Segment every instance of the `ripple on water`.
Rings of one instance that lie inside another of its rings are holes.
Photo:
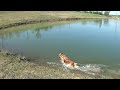
[[[79,68],[72,70],[74,69],[71,70],[67,68],[63,67],[63,65],[59,63],[53,62],[48,62],[46,63],[54,67],[63,68],[63,70],[68,71],[73,73],[82,74],[82,76],[94,78],[109,79],[120,78],[120,68],[115,69],[114,67],[113,69],[113,66],[98,64],[79,64]],[[118,66],[120,66],[119,64]]]

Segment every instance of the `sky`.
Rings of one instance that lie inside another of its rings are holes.
[[[120,11],[112,11],[111,10],[110,15],[120,15]]]

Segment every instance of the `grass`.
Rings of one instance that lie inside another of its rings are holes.
[[[91,78],[91,77],[86,76],[82,76],[82,75],[78,73],[74,74],[76,73],[68,72],[64,71],[62,67],[57,67],[56,69],[56,67],[51,65],[51,66],[43,64],[34,63],[26,60],[27,61],[22,60],[21,61],[17,55],[10,55],[12,54],[7,55],[6,52],[2,52],[4,51],[0,52],[0,79],[76,79]]]
[[[15,27],[7,28],[3,30],[0,31],[0,35],[8,33],[18,32],[30,29],[32,28],[33,30],[39,28],[43,28],[57,25],[68,23],[72,23],[74,21],[60,21],[58,22],[45,22],[41,23],[33,24],[24,25]]]
[[[88,13],[83,13],[76,11],[0,11],[0,27],[1,29],[5,27],[9,27],[13,25],[14,26],[22,24],[32,23],[36,23],[46,20],[48,21],[57,20],[55,21],[63,19],[64,20],[68,19],[83,18],[106,18],[106,17],[101,15]]]

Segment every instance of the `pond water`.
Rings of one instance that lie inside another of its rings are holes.
[[[96,19],[92,20],[84,20],[61,24],[44,27],[40,28],[40,27],[26,29],[24,30],[19,30],[19,32],[13,32],[15,31],[0,34],[0,44],[1,48],[6,48],[9,50],[13,49],[14,50],[23,54],[24,55],[32,57],[41,58],[41,61],[48,62],[52,62],[59,63],[58,53],[62,52],[68,56],[71,59],[80,64],[86,67],[88,71],[88,68],[94,68],[95,66],[95,70],[98,66],[101,68],[105,68],[103,69],[108,71],[104,71],[104,75],[107,72],[112,73],[111,75],[117,78],[120,78],[120,20],[104,19]]]

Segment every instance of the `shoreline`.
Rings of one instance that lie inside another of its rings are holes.
[[[64,21],[80,20],[83,19],[100,19],[104,18],[103,19],[113,18],[115,17],[110,17],[102,15],[96,14],[87,13],[83,13],[76,11],[3,11],[5,12],[1,12],[0,15],[0,30],[3,29],[11,27],[12,27],[28,24],[32,24],[46,22]]]
[[[90,19],[108,19],[111,17],[87,17],[89,18],[85,17],[87,18],[66,18],[54,19],[40,20],[28,20],[20,22],[12,23],[0,26],[0,30],[3,29],[5,29],[18,26],[22,25],[35,24],[39,23],[52,22],[66,21],[73,21],[77,20]]]
[[[82,13],[78,11],[4,11],[0,13],[0,30],[3,29],[4,29],[8,28],[22,25],[33,24],[45,22],[50,22],[65,21],[81,20],[84,19],[119,19],[119,17],[109,16],[102,15],[89,13],[83,13],[82,11]]]
[[[10,52],[0,50],[0,79],[92,79],[94,78],[86,75],[82,76],[84,75],[81,74],[77,72],[77,73],[69,71],[69,72],[62,69],[64,68],[60,66],[60,67],[45,63],[46,64],[40,63],[42,64],[38,63],[30,62],[31,61],[23,56],[20,56],[15,54],[9,53]]]
[[[102,75],[98,73],[95,74],[97,75],[86,73],[80,70],[67,70],[63,67],[61,63],[47,62],[40,62],[34,61],[36,62],[31,61],[34,59],[28,58],[24,56],[18,55],[20,54],[11,53],[5,50],[0,50],[0,79],[114,79],[114,78],[114,77],[108,75],[106,74]],[[115,80],[116,79],[120,77],[115,77]]]

